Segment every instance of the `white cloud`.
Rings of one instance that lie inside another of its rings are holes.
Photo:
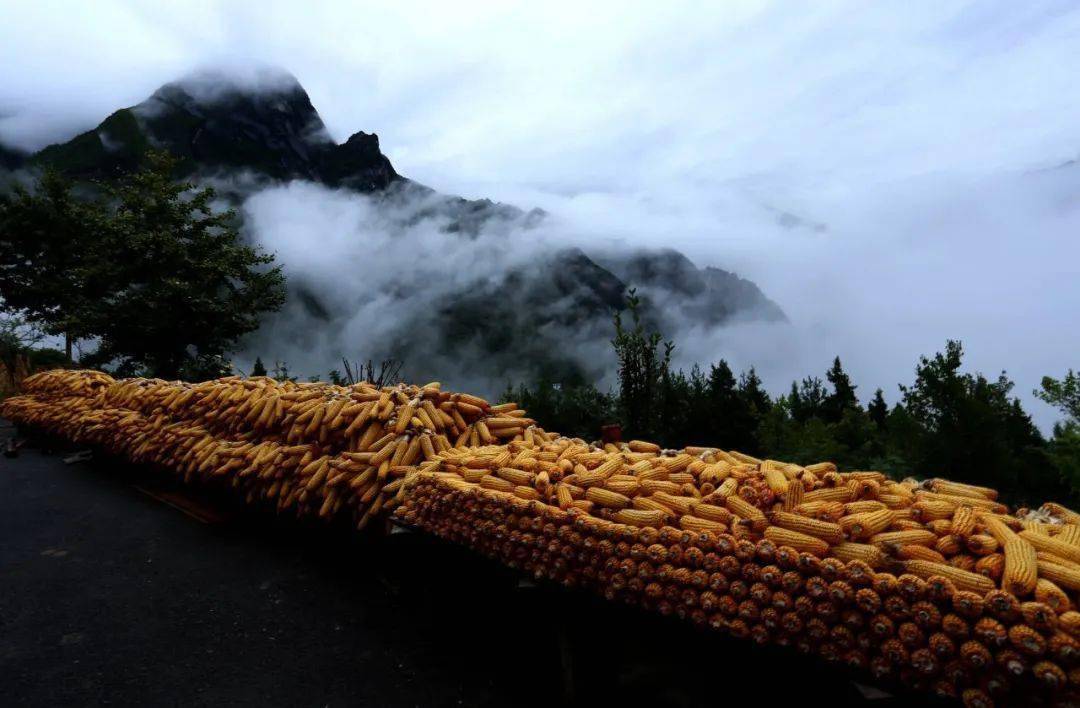
[[[338,141],[358,130],[375,131],[398,171],[443,191],[543,207],[553,214],[552,240],[681,247],[699,263],[722,266],[755,280],[791,314],[791,328],[743,327],[682,345],[701,359],[725,355],[762,367],[775,391],[841,354],[865,392],[910,380],[916,356],[942,347],[946,337],[964,338],[970,364],[992,374],[1006,367],[1044,425],[1054,416],[1027,396],[1041,375],[1079,366],[1077,234],[1079,171],[1036,172],[1080,155],[1080,9],[1073,2],[791,3],[316,3],[253,2],[41,4],[0,1],[0,140],[36,147],[92,126],[114,108],[140,101],[158,85],[200,65],[279,64],[298,76]],[[782,212],[828,226],[824,232],[778,224]]]

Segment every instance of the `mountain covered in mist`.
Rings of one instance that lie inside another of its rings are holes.
[[[429,284],[434,274],[401,274],[401,283],[378,293],[358,293],[356,303],[327,293],[320,273],[296,273],[284,262],[294,305],[271,325],[303,339],[306,329],[339,327],[349,319],[351,310],[370,298],[381,297],[401,326],[379,346],[363,341],[340,342],[335,356],[401,356],[418,376],[429,343],[414,336],[417,331],[431,332],[443,355],[482,356],[492,377],[544,375],[561,379],[593,375],[606,368],[573,342],[608,342],[613,312],[624,308],[627,291],[636,287],[644,302],[646,319],[670,328],[673,322],[715,327],[739,319],[784,321],[784,313],[751,282],[715,267],[699,268],[676,250],[596,253],[584,242],[577,248],[549,248],[523,264],[509,259],[500,271],[478,273],[466,285],[457,284],[424,307],[417,307],[410,293]],[[377,134],[360,132],[336,144],[302,86],[287,73],[263,72],[243,80],[210,72],[162,86],[141,104],[115,111],[93,129],[30,156],[0,151],[0,163],[10,168],[50,166],[80,180],[107,180],[137,168],[148,148],[167,150],[178,158],[178,176],[213,185],[236,205],[260,190],[298,180],[356,194],[387,214],[378,227],[405,232],[419,224],[433,225],[449,239],[480,239],[496,233],[506,240],[491,247],[515,249],[546,216],[539,209],[527,212],[509,205],[444,195],[399,175],[381,150]],[[366,248],[362,229],[354,246],[361,254]]]

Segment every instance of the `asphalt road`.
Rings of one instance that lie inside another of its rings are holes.
[[[255,705],[296,706],[480,706],[622,703],[627,705],[676,706],[715,705],[745,694],[758,706],[819,700],[835,705],[900,706],[900,698],[868,700],[846,674],[791,652],[756,648],[556,587],[521,587],[516,575],[460,549],[416,533],[385,536],[309,526],[242,509],[210,492],[179,489],[154,472],[103,459],[67,465],[60,450],[24,448],[17,459],[0,459],[0,706],[118,705],[123,706]],[[14,432],[0,420],[0,439]]]

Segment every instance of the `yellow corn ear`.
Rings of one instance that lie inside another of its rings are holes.
[[[962,543],[963,539],[957,535],[950,534],[939,538],[934,547],[938,552],[945,556],[952,556],[960,553],[963,547]]]
[[[497,470],[496,474],[500,477],[516,485],[530,486],[534,483],[536,475],[534,473],[509,467],[502,467]]]
[[[899,546],[914,544],[930,546],[936,544],[937,536],[932,532],[924,530],[913,529],[911,530],[889,531],[876,534],[870,538],[871,543],[882,545],[889,544]]]
[[[599,487],[590,487],[586,492],[585,496],[587,500],[591,501],[600,506],[617,509],[625,508],[631,506],[631,499],[626,496],[610,490]]]
[[[830,555],[846,562],[857,560],[865,562],[872,568],[877,568],[883,565],[886,559],[885,555],[879,547],[873,545],[849,542],[843,542],[830,547]]]
[[[672,516],[678,515],[671,508],[661,503],[650,497],[634,496],[631,501],[633,507],[640,510],[659,511],[667,515]]]
[[[1048,578],[1040,577],[1036,583],[1035,597],[1036,601],[1045,604],[1053,609],[1060,614],[1066,611],[1072,606],[1069,597],[1061,588]]]
[[[951,581],[958,590],[969,591],[984,594],[998,588],[996,584],[988,578],[982,575],[957,568],[952,565],[923,560],[906,560],[903,567],[908,572],[925,579],[935,576],[941,576]]]
[[[961,483],[940,479],[936,479],[931,482],[931,488],[936,492],[958,496],[964,496],[974,498],[981,498],[995,501],[998,497],[998,491],[990,488]]]
[[[558,484],[556,487],[556,494],[558,506],[562,509],[570,508],[574,500],[572,495],[567,485],[563,484]]]
[[[764,532],[764,537],[779,546],[789,546],[799,551],[808,552],[820,558],[824,558],[829,553],[829,544],[819,538],[788,529],[775,526],[768,526]]]
[[[727,497],[725,503],[729,511],[739,518],[749,521],[756,528],[764,528],[768,523],[767,519],[762,511],[737,495]]]
[[[700,518],[725,524],[730,524],[733,518],[733,514],[723,507],[704,503],[698,503],[693,505],[692,510],[693,515]]]
[[[771,513],[769,519],[775,525],[819,538],[831,544],[841,543],[844,539],[843,530],[839,524],[810,518],[790,512],[779,511]]]
[[[838,523],[849,536],[854,539],[860,539],[869,538],[888,529],[892,524],[895,517],[894,511],[887,508],[879,510],[850,514],[839,519]]]
[[[1069,523],[1063,525],[1056,538],[1061,541],[1075,545],[1080,546],[1080,525]]]
[[[661,511],[653,510],[629,509],[620,509],[613,514],[612,519],[617,522],[633,526],[644,527],[662,527],[670,516]]]
[[[997,552],[1000,547],[998,540],[993,536],[985,534],[975,534],[968,537],[965,542],[966,548],[971,552],[977,555],[988,555]]]
[[[1080,563],[1080,547],[1062,540],[1025,529],[1017,534],[1022,538],[1028,541],[1037,551],[1041,551],[1055,555],[1075,563]]]
[[[939,519],[947,519],[951,518],[957,508],[956,504],[947,501],[939,500],[919,500],[912,505],[913,517],[919,521],[924,523]]]
[[[783,496],[783,509],[790,512],[802,503],[805,491],[804,485],[801,481],[797,480],[789,480],[786,485]]]
[[[854,495],[852,489],[846,486],[841,486],[837,487],[826,487],[805,493],[803,497],[803,502],[824,501],[829,501],[845,503],[851,501]]]
[[[1080,524],[1080,514],[1059,504],[1051,502],[1048,502],[1042,505],[1042,509],[1045,511],[1069,524]]]
[[[651,498],[660,503],[668,507],[680,515],[689,514],[698,503],[696,497],[679,496],[662,492],[653,493]]]
[[[1006,559],[1002,579],[1002,588],[1019,597],[1024,597],[1034,592],[1038,576],[1038,567],[1036,549],[1029,541],[1019,536],[997,517],[992,515],[982,515],[982,521],[991,535],[1001,544]]]
[[[788,491],[788,477],[779,469],[771,467],[764,470],[763,475],[766,483],[775,494],[782,494]]]
[[[1048,560],[1038,559],[1037,564],[1038,575],[1048,580],[1063,588],[1073,591],[1080,590],[1080,568],[1070,565],[1055,563]]]
[[[844,505],[844,515],[852,515],[865,512],[870,512],[882,510],[887,508],[883,503],[877,500],[862,500],[850,502]]]
[[[906,560],[922,560],[946,564],[946,559],[942,554],[935,550],[921,545],[911,544],[907,544],[897,548],[896,553],[896,557]]]
[[[689,515],[684,515],[679,518],[679,523],[682,528],[694,531],[706,531],[719,534],[724,533],[728,530],[728,526],[723,523],[709,520]]]
[[[952,526],[951,533],[963,537],[970,536],[974,531],[976,522],[976,518],[974,510],[971,506],[965,505],[961,505],[956,508],[952,518]]]

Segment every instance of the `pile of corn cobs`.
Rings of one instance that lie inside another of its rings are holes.
[[[493,406],[475,396],[442,392],[438,384],[379,388],[363,383],[352,386],[287,382],[261,377],[231,377],[195,384],[149,379],[114,380],[101,372],[56,370],[33,375],[23,382],[24,394],[4,400],[0,414],[16,422],[35,426],[79,443],[94,445],[135,462],[161,465],[187,481],[221,481],[243,496],[247,502],[273,504],[279,511],[328,519],[348,517],[361,528],[401,502],[404,477],[418,463],[457,446],[478,445],[532,435],[532,422],[512,404]]]
[[[838,472],[830,462],[803,467],[700,446],[668,451],[646,441],[599,445],[544,432],[512,404],[493,406],[474,396],[442,392],[438,385],[388,387],[282,383],[263,378],[230,378],[198,384],[136,379],[117,382],[98,372],[50,372],[27,379],[27,395],[6,400],[0,414],[173,471],[189,480],[221,480],[253,502],[265,500],[281,510],[329,518],[348,515],[361,527],[382,513],[472,548],[531,574],[758,642],[785,645],[874,673],[876,677],[980,707],[998,702],[1069,704],[1080,684],[1080,515],[1050,502],[1037,511],[1008,509],[991,489],[941,480],[895,482],[876,472]]]

